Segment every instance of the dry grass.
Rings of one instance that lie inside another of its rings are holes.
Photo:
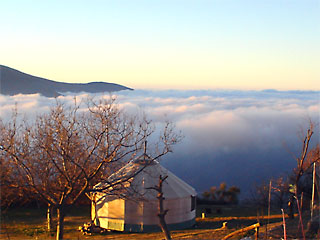
[[[36,210],[33,219],[32,216],[32,212],[25,212],[24,217],[21,217],[22,213],[15,219],[7,217],[2,217],[0,239],[46,239],[51,240],[55,239],[55,231],[47,232],[45,226],[45,220],[44,216],[40,217]],[[161,232],[149,233],[129,233],[109,232],[105,234],[96,234],[89,236],[84,235],[77,230],[80,225],[90,220],[89,216],[67,216],[65,219],[65,239],[95,239],[99,240],[106,239],[117,239],[121,240],[130,239],[163,239],[163,235]],[[223,225],[215,221],[209,221],[203,222],[199,221],[195,227],[191,229],[176,231],[172,231],[172,235],[173,239],[218,239],[233,231],[233,229],[213,229],[219,225]]]
[[[260,231],[263,235],[266,221],[266,217],[259,217],[259,220],[253,213],[255,211],[249,212],[244,208],[237,207],[233,210],[229,207],[218,216],[211,216],[205,219],[197,218],[195,228],[177,231],[172,231],[172,239],[221,239],[228,234],[239,229],[256,223],[259,221],[262,226]],[[45,209],[15,209],[5,214],[1,214],[1,224],[0,239],[46,239],[51,240],[55,239],[55,231],[49,232],[46,231]],[[121,240],[130,239],[164,239],[162,232],[146,233],[129,233],[109,232],[105,234],[95,234],[87,237],[77,230],[79,226],[90,221],[90,209],[81,207],[75,210],[73,209],[70,214],[65,219],[65,239],[95,239],[99,240],[106,239],[117,239]],[[271,224],[268,228],[280,226],[280,228],[276,229],[268,235],[277,239],[282,237],[283,232],[281,226],[281,215],[273,215],[269,221]],[[240,236],[236,236],[235,239],[245,236],[254,234],[254,230],[247,233],[244,233]],[[288,229],[290,224],[293,226],[292,230],[298,229],[296,223],[288,221]],[[228,221],[227,228],[221,228],[223,222]],[[197,215],[201,215],[201,208]],[[232,212],[233,212],[238,216],[232,216]],[[291,235],[287,235],[292,236],[295,234],[293,230]],[[247,215],[252,214],[251,217]]]

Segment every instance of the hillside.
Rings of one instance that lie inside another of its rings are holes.
[[[67,83],[54,81],[39,77],[34,76],[24,73],[12,68],[6,66],[0,65],[0,94],[8,95],[23,94],[30,94],[39,93],[47,97],[55,97],[60,95],[65,92],[71,92],[75,93],[82,92],[94,93],[105,92],[112,92],[124,90],[134,90],[132,89],[118,84],[102,82],[78,83]]]

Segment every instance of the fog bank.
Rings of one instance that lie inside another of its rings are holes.
[[[288,91],[282,92],[273,90],[257,91],[218,90],[192,91],[180,91],[172,90],[164,91],[137,90],[119,92],[116,96],[119,106],[130,113],[145,112],[157,124],[167,120],[174,121],[177,129],[182,131],[184,138],[182,142],[174,148],[174,152],[163,159],[162,163],[173,172],[201,192],[213,185],[219,185],[223,180],[229,185],[238,185],[245,194],[256,184],[264,180],[284,174],[289,173],[296,164],[291,154],[299,154],[301,143],[299,136],[301,129],[306,129],[309,119],[319,123],[319,92],[309,91]],[[6,120],[10,118],[10,113],[16,104],[20,113],[30,116],[46,111],[55,103],[55,99],[34,94],[32,95],[0,96],[0,117]],[[75,97],[71,94],[57,98],[61,101],[72,104]],[[85,99],[89,96],[85,93],[77,95],[77,102]],[[319,132],[317,128],[312,143],[319,142]]]

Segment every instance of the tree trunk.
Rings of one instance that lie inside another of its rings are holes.
[[[157,186],[146,188],[148,189],[152,189],[158,192],[157,198],[158,200],[158,212],[157,216],[159,217],[159,224],[161,228],[162,231],[165,235],[166,240],[171,240],[170,232],[168,228],[165,220],[165,216],[169,210],[164,210],[163,203],[163,202],[165,198],[163,196],[162,185],[168,176],[162,177],[160,174],[159,178],[159,182]]]
[[[171,240],[171,237],[170,232],[165,221],[165,217],[166,216],[159,214],[160,226],[165,235],[166,240]]]
[[[65,213],[63,207],[61,207],[61,206],[57,208],[57,227],[56,240],[61,240],[63,239],[64,225],[64,221]]]
[[[51,231],[52,227],[52,208],[51,204],[48,204],[47,209],[47,230],[50,231]]]
[[[170,232],[167,226],[165,219],[165,215],[167,214],[168,210],[164,210],[163,207],[163,202],[164,198],[163,195],[162,188],[161,186],[161,191],[158,195],[159,205],[159,211],[158,215],[160,224],[160,226],[164,234],[165,234],[166,240],[171,240]]]
[[[160,222],[160,226],[164,234],[165,234],[166,240],[171,240],[171,237],[170,232],[167,226],[165,219],[165,215],[167,214],[168,210],[164,210],[163,203],[163,202],[165,198],[163,196],[162,185],[163,181],[167,178],[167,176],[163,178],[162,178],[161,174],[159,178],[158,193],[158,197],[157,195],[159,207],[158,209],[159,211],[158,215]]]

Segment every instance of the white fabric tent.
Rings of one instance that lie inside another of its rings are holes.
[[[147,160],[145,159],[132,161],[115,173],[111,175],[105,183],[100,183],[95,186],[96,189],[106,189],[106,193],[97,192],[93,194],[94,200],[92,204],[92,219],[96,225],[106,229],[121,231],[143,232],[160,230],[158,215],[158,201],[156,191],[148,188],[158,185],[159,181],[159,176],[169,176],[163,183],[164,203],[164,208],[169,210],[165,218],[167,224],[170,229],[182,229],[195,225],[195,209],[196,191],[189,185],[160,165],[158,161]],[[130,181],[122,181],[130,177]],[[114,185],[113,182],[118,182],[118,185]],[[118,192],[117,188],[121,189]]]

